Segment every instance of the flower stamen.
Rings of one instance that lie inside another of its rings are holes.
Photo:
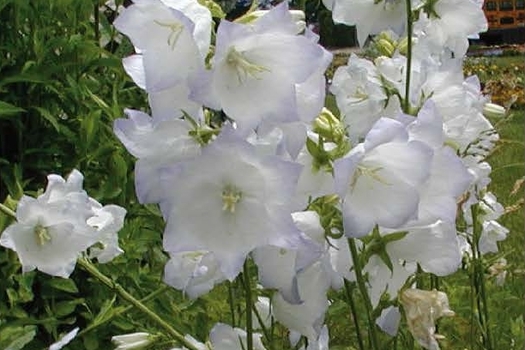
[[[173,50],[184,28],[184,27],[181,23],[173,22],[171,23],[154,20],[155,23],[162,27],[168,28],[171,31],[168,37],[167,43],[171,48]]]
[[[264,72],[269,72],[270,70],[264,66],[255,64],[246,58],[244,54],[238,51],[233,47],[229,49],[226,59],[227,64],[232,67],[235,71],[238,77],[239,83],[243,83],[249,76],[255,79],[260,79],[260,74]]]
[[[51,237],[48,232],[47,228],[39,224],[37,224],[34,229],[34,232],[37,243],[40,246],[44,246],[47,242],[51,241]]]
[[[229,185],[228,185],[223,189],[222,193],[222,197],[223,205],[222,210],[224,211],[228,211],[233,214],[234,213],[235,213],[236,208],[236,204],[241,200],[242,196],[242,192],[237,189],[236,187]]]
[[[352,190],[353,190],[359,177],[362,175],[368,176],[373,179],[385,185],[392,185],[388,181],[379,175],[378,172],[383,169],[382,167],[368,168],[364,166],[358,166],[356,171],[353,176],[352,179],[350,186]]]
[[[366,90],[362,85],[361,85],[355,89],[353,96],[349,96],[349,97],[353,97],[357,99],[358,100],[354,102],[356,103],[359,103],[368,99],[369,97],[369,95]]]

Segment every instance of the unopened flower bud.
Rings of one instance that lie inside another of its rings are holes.
[[[407,55],[408,43],[408,38],[406,36],[397,43],[397,49],[399,53],[405,56]]]
[[[342,122],[336,117],[333,114],[329,109],[323,108],[319,116],[314,120],[313,127],[313,131],[317,133],[329,141],[338,142],[344,137],[345,133],[345,128]]]
[[[392,57],[395,51],[395,47],[393,43],[388,40],[382,38],[375,41],[376,45],[377,48],[381,55],[389,57]]]
[[[493,103],[486,103],[483,108],[483,114],[487,117],[491,117],[496,118],[504,116],[506,113],[506,111],[504,107],[500,105]]]
[[[153,337],[149,333],[143,332],[138,332],[134,333],[115,336],[111,338],[112,342],[117,346],[114,350],[126,350],[141,349],[149,345],[153,342]]]

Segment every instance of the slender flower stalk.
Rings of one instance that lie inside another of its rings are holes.
[[[411,0],[406,0],[406,11],[407,21],[406,25],[407,31],[407,54],[405,87],[405,98],[403,102],[403,111],[408,115],[410,111],[410,84],[411,74],[412,52],[412,44],[413,20],[412,7]]]
[[[362,273],[363,269],[357,250],[357,247],[354,238],[349,238],[348,242],[354,266],[356,278],[359,290],[365,303],[366,312],[367,319],[369,326],[368,330],[370,339],[370,348],[373,350],[379,350],[379,345],[374,321],[372,317],[372,306],[368,292],[365,283],[364,277]]]
[[[104,324],[116,317],[121,315],[129,311],[134,308],[134,305],[129,305],[123,308],[122,308],[115,312],[109,317],[103,319],[102,321],[90,324],[90,325],[78,333],[77,336],[79,337]],[[145,297],[139,300],[140,302],[144,304],[149,301],[162,294],[172,287],[167,285],[163,285],[158,289],[154,291]]]
[[[246,338],[247,350],[253,350],[253,330],[252,311],[251,313],[253,302],[248,263],[247,259],[244,264],[243,271],[243,276],[245,291],[245,298],[246,308],[245,306],[246,314],[246,326],[247,340]]]
[[[350,307],[353,319],[356,329],[356,331],[359,347],[360,350],[365,350],[365,349],[362,338],[361,339],[361,334],[357,312],[353,298],[353,292],[354,286],[350,285],[350,284],[345,278],[344,282],[344,286],[345,292],[347,299],[347,301]]]
[[[235,301],[234,303],[235,297],[235,291],[232,282],[229,281],[227,282],[228,286],[228,299],[230,310],[231,323],[232,327],[236,327],[235,306]]]
[[[482,328],[482,336],[485,348],[489,350],[494,350],[490,327],[488,307],[486,294],[484,270],[481,251],[480,253],[479,241],[481,236],[482,227],[478,220],[478,212],[479,208],[478,204],[471,206],[471,211],[473,227],[473,267],[472,271],[473,277],[472,282],[475,288],[475,295],[480,325]]]
[[[252,310],[256,317],[260,327],[261,328],[264,335],[264,336],[268,342],[270,350],[273,350],[272,334],[268,328],[264,323],[264,321],[259,311],[255,305],[254,303],[252,306]]]
[[[156,314],[140,301],[127,292],[124,288],[114,281],[100,272],[87,258],[80,258],[77,263],[94,277],[109,288],[116,292],[117,294],[136,308],[165,330],[171,337],[178,341],[190,350],[198,350],[198,348],[187,340],[184,336]]]

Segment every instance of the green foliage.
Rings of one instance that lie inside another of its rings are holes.
[[[57,0],[40,2],[28,1],[4,2],[1,7],[0,18],[0,56],[7,58],[0,61],[0,150],[1,154],[0,171],[2,182],[0,189],[0,199],[9,194],[15,199],[21,195],[19,188],[36,190],[43,183],[47,174],[51,172],[66,174],[73,168],[85,169],[97,174],[96,182],[105,184],[97,199],[125,198],[129,162],[120,157],[121,145],[113,138],[111,127],[113,120],[121,116],[124,106],[137,107],[146,105],[143,94],[136,88],[122,70],[120,61],[122,56],[131,53],[129,43],[120,44],[113,40],[109,50],[100,47],[99,42],[103,21],[95,22],[96,18],[105,18],[103,13],[94,14],[99,11],[96,1],[78,1]],[[117,177],[108,177],[107,167],[118,169]],[[29,184],[22,183],[22,179],[28,179]]]

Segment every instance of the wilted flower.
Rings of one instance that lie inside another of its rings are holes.
[[[491,277],[494,277],[496,285],[501,286],[505,283],[505,279],[507,275],[507,260],[504,258],[500,258],[493,264],[488,268]]]
[[[416,289],[407,289],[401,293],[399,297],[400,301],[403,306],[409,329],[413,336],[418,342],[422,346],[426,349],[435,350],[439,350],[439,346],[437,340],[444,337],[435,333],[435,324],[438,319],[443,316],[449,317],[456,315],[453,311],[449,309],[448,297],[445,293],[436,290],[428,291]]]

